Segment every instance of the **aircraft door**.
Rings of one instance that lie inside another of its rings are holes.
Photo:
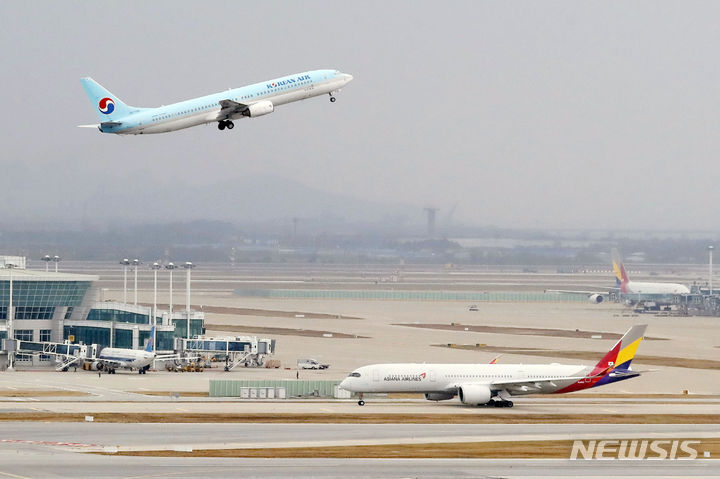
[[[374,382],[378,382],[379,380],[379,372],[377,369],[373,369],[372,374],[373,383]]]
[[[436,372],[433,370],[431,370],[429,374],[431,383],[432,382],[436,382]]]

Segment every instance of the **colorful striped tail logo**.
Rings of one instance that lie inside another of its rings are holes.
[[[556,392],[560,393],[576,391],[609,383],[614,381],[636,376],[637,373],[631,375],[630,366],[631,362],[634,357],[639,345],[643,338],[648,325],[637,325],[630,328],[606,355],[595,366],[586,377],[567,387]],[[616,379],[610,376],[612,372],[624,373]]]

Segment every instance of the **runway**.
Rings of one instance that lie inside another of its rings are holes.
[[[268,424],[258,423],[234,424],[204,423],[182,424],[62,423],[8,422],[2,424],[3,449],[14,444],[29,445],[44,443],[50,447],[57,443],[59,448],[85,452],[99,450],[106,446],[116,447],[120,450],[171,450],[178,447],[190,446],[195,449],[234,448],[319,447],[368,444],[403,444],[445,442],[521,441],[538,440],[644,438],[720,438],[717,425],[684,425],[562,424],[553,425],[541,424]]]
[[[113,400],[100,401],[95,399],[71,398],[34,400],[30,398],[3,398],[0,402],[0,413],[27,412],[100,414],[105,413],[126,413],[185,414],[295,414],[299,415],[326,414],[360,415],[375,414],[393,414],[410,417],[421,414],[433,414],[451,417],[511,415],[522,423],[524,417],[530,415],[548,415],[557,416],[580,415],[604,416],[608,422],[613,422],[612,415],[649,415],[664,414],[687,415],[720,415],[720,399],[652,399],[600,398],[596,399],[564,397],[552,398],[514,398],[515,408],[470,407],[460,404],[458,400],[437,403],[419,399],[369,399],[364,407],[358,406],[356,400],[291,400],[257,401],[232,399],[214,400],[206,398],[188,398],[177,400],[132,394],[115,393]]]
[[[359,477],[424,478],[494,478],[553,477],[562,476],[579,478],[584,477],[717,477],[720,473],[719,461],[605,461],[535,460],[522,459],[518,460],[420,459],[410,460],[396,459],[258,459],[112,457],[70,453],[48,454],[41,451],[25,451],[21,454],[2,451],[0,455],[0,477],[11,477],[17,479],[121,479],[168,478],[172,479],[193,478],[221,478],[234,477],[271,479],[302,478],[352,478]]]
[[[716,425],[518,425],[482,425],[256,424],[116,424],[82,423],[2,423],[2,440],[0,447],[0,477],[31,478],[67,478],[224,477],[340,477],[514,477],[567,475],[576,477],[689,476],[711,476],[720,474],[720,460],[673,461],[580,461],[560,460],[376,459],[284,459],[170,458],[103,456],[84,453],[112,446],[125,450],[165,447],[272,447],[333,444],[383,444],[420,442],[489,441],[572,438],[675,437],[720,437]]]

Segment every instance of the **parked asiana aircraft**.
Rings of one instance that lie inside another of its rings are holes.
[[[220,130],[232,129],[234,125],[233,121],[241,118],[262,116],[273,112],[277,106],[325,94],[329,95],[331,103],[337,99],[332,95],[353,80],[353,76],[336,70],[315,70],[287,76],[155,108],[142,108],[129,106],[91,78],[87,77],[80,80],[100,119],[100,124],[79,126],[97,128],[103,133],[126,134],[141,134],[164,133],[215,122]]]
[[[360,394],[359,405],[364,406],[363,393],[424,393],[426,399],[434,401],[449,400],[457,395],[462,403],[468,405],[492,405],[498,407],[513,407],[510,397],[531,394],[554,394],[571,392],[591,388],[639,376],[641,374],[632,370],[630,364],[644,335],[647,325],[637,325],[630,328],[607,354],[594,367],[579,365],[537,364],[377,364],[362,367],[352,372],[340,385],[342,389]]]
[[[655,282],[642,282],[630,280],[618,250],[614,248],[611,251],[612,265],[616,280],[616,287],[604,290],[586,291],[562,290],[547,290],[545,291],[566,294],[585,294],[589,302],[597,304],[601,303],[612,294],[616,294],[617,298],[631,305],[647,302],[653,302],[658,305],[678,304],[692,292],[686,285],[677,283]]]

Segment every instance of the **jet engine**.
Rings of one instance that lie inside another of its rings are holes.
[[[463,404],[476,405],[485,404],[489,403],[492,395],[489,386],[481,384],[462,385],[458,389],[460,399]]]
[[[593,294],[588,297],[588,301],[592,303],[598,304],[602,302],[603,302],[604,298],[601,294]]]
[[[274,106],[272,102],[268,100],[264,100],[249,105],[247,110],[243,114],[249,117],[255,117],[265,115],[274,112]]]
[[[437,401],[448,400],[453,399],[454,395],[450,393],[440,392],[435,392],[431,393],[425,393],[425,399],[431,401]]]
[[[95,361],[90,364],[90,369],[94,371],[101,371],[104,369],[104,365],[103,363],[98,361]]]

